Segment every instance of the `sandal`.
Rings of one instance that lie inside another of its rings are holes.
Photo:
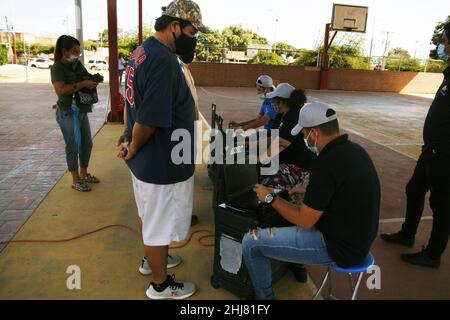
[[[89,184],[95,184],[100,183],[100,180],[96,177],[90,174],[87,174],[86,178],[85,178],[81,180]]]
[[[92,190],[89,185],[84,182],[85,181],[80,180],[75,184],[72,185],[72,189],[73,189],[80,192],[90,192]]]

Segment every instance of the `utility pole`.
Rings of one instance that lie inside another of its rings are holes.
[[[393,32],[386,31],[385,34],[386,32],[385,46],[383,55],[382,70],[384,71],[386,67],[387,59],[386,55],[387,55],[388,48],[389,44],[389,35]]]
[[[8,58],[8,63],[12,63],[12,60],[14,59],[11,59],[13,55],[11,43],[11,38],[10,29],[8,21],[8,17],[6,15],[5,17],[6,28],[7,32],[8,42],[7,48],[8,52],[7,56]]]
[[[416,59],[417,54],[417,50],[419,42],[420,41],[416,40],[415,44],[414,59]]]
[[[274,43],[278,42],[277,41],[278,25],[279,19],[277,18],[275,19],[275,23],[274,38]]]
[[[374,21],[371,40],[370,46],[370,50],[369,55],[370,59],[372,59],[373,43],[374,39],[375,28],[375,24],[376,20],[374,18]]]
[[[80,60],[83,65],[84,65],[84,49],[83,30],[82,9],[82,0],[75,0],[75,5],[76,25],[76,37],[79,41],[80,43],[80,47],[82,55]]]
[[[69,25],[69,19],[67,15],[63,20],[63,23],[66,27],[66,34],[68,35],[70,34]]]

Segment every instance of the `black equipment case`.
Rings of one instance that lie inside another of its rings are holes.
[[[268,213],[258,217],[258,213],[247,213],[240,210],[228,207],[217,207],[215,211],[215,238],[214,257],[213,274],[211,278],[211,285],[215,288],[223,288],[240,298],[245,299],[254,299],[254,290],[242,256],[240,268],[237,274],[226,271],[222,265],[221,247],[224,240],[233,241],[237,247],[241,245],[244,235],[250,231],[258,227],[264,228],[267,227],[275,227],[274,223],[280,222],[280,216],[274,212],[273,214]],[[273,283],[277,282],[288,270],[288,264],[284,262],[272,260],[272,279]],[[288,225],[287,220],[284,224]]]

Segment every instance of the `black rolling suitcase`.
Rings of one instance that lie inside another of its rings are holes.
[[[288,226],[292,225],[275,212],[270,210],[266,210],[262,213],[253,212],[244,212],[238,209],[220,206],[215,209],[215,240],[214,257],[213,274],[211,278],[211,285],[215,288],[222,288],[234,294],[238,297],[244,299],[254,299],[254,290],[242,256],[242,240],[245,234],[258,227],[276,227]],[[274,284],[287,272],[289,264],[281,261],[272,260],[272,280]]]

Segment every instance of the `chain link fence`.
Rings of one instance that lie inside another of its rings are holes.
[[[320,68],[322,61],[322,49],[308,50],[292,50],[280,48],[264,48],[265,45],[258,45],[246,47],[240,46],[233,47],[211,46],[204,46],[200,45],[197,49],[195,61],[206,62],[253,64],[286,65],[305,67],[313,67]],[[443,62],[439,60],[427,59],[421,59],[405,56],[364,56],[347,54],[330,50],[329,55],[329,67],[332,69],[353,69],[362,70],[395,71],[426,72],[437,73],[443,72],[447,65]]]

